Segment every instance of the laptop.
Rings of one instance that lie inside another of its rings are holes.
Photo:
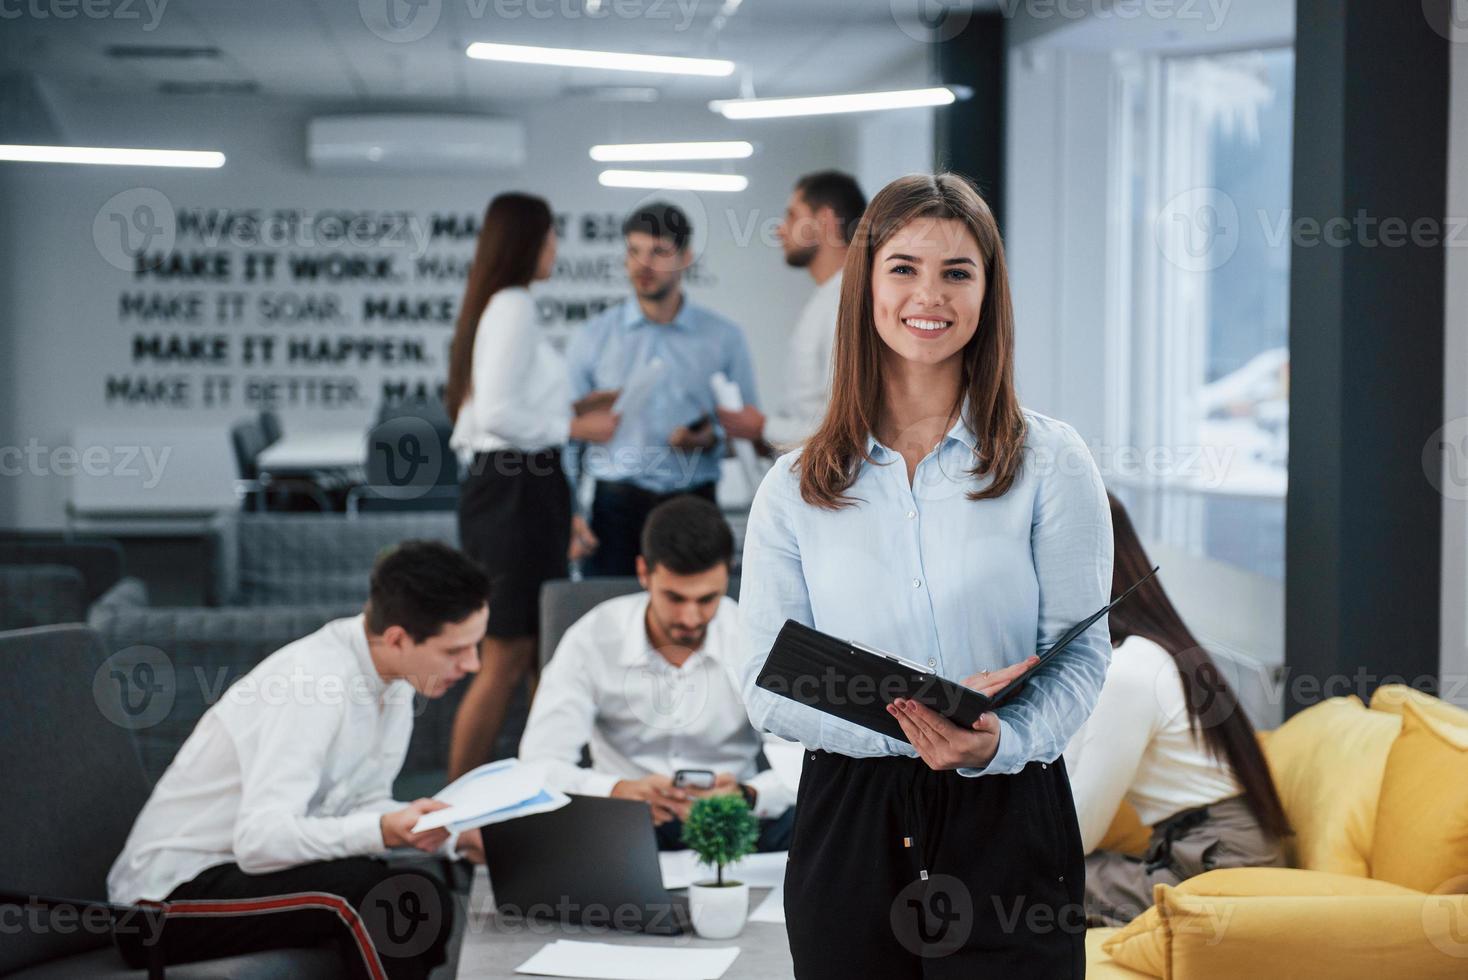
[[[482,828],[487,866],[498,915],[503,919],[557,919],[564,922],[660,935],[679,935],[690,928],[686,896],[672,894],[663,887],[655,833],[647,804],[639,801],[572,795],[570,803],[556,810],[494,824]]]

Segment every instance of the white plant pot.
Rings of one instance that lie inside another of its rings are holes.
[[[707,883],[696,883],[689,886],[689,900],[690,916],[695,930],[700,937],[711,939],[728,939],[737,936],[742,930],[747,920],[749,905],[749,886],[745,883],[729,883],[722,887]]]

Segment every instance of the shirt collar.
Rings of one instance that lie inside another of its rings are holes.
[[[633,604],[631,621],[624,625],[624,635],[619,649],[618,664],[624,667],[635,667],[646,663],[650,660],[672,667],[652,646],[647,634],[646,617],[650,599],[645,591],[640,594],[639,601]],[[714,639],[715,633],[712,621],[703,645],[684,663],[685,667],[696,658],[706,656],[712,660],[719,660]],[[721,597],[718,615],[725,614]]]
[[[690,315],[694,306],[685,292],[680,307],[673,320],[665,324],[656,324],[646,318],[639,303],[635,297],[630,297],[624,302],[621,322],[624,327],[633,328],[638,326],[661,327],[671,327],[687,330],[693,327]]]
[[[348,641],[369,689],[374,696],[381,695],[390,684],[379,673],[375,664],[372,660],[365,621],[365,614],[359,614],[349,620]]]
[[[955,441],[967,447],[970,453],[977,453],[977,438],[967,425],[966,419],[968,412],[969,402],[966,396],[964,403],[954,423],[944,436],[944,443]],[[885,456],[897,454],[879,442],[873,433],[868,433],[866,445],[867,454],[879,463]]]

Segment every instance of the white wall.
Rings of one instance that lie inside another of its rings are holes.
[[[1441,674],[1445,696],[1468,707],[1468,502],[1444,495],[1441,624]],[[1445,334],[1445,421],[1460,435],[1468,415],[1468,248],[1445,248],[1446,274]],[[1468,215],[1468,43],[1451,44],[1451,83],[1447,215],[1460,222]],[[1460,497],[1468,490],[1460,484],[1453,487]]]
[[[66,446],[77,426],[113,425],[145,432],[188,425],[216,426],[221,442],[230,423],[256,410],[238,399],[239,379],[261,371],[241,364],[236,334],[291,333],[248,318],[240,325],[157,328],[164,333],[233,335],[230,362],[218,369],[130,363],[134,325],[121,322],[118,296],[141,285],[162,293],[204,292],[208,299],[237,288],[244,249],[234,249],[235,277],[231,284],[139,283],[105,260],[109,198],[131,188],[154,188],[180,213],[196,208],[346,210],[479,215],[493,193],[517,188],[546,196],[558,212],[618,216],[647,193],[601,188],[585,149],[594,142],[743,136],[757,141],[758,154],[732,168],[750,178],[745,193],[676,196],[707,233],[700,255],[701,278],[689,286],[690,296],[740,322],[750,339],[766,402],[776,395],[785,333],[812,285],[804,273],[786,268],[772,234],[794,179],[809,170],[838,166],[876,179],[893,171],[931,166],[931,124],[912,118],[781,122],[738,129],[699,106],[610,106],[586,102],[561,102],[519,114],[528,125],[530,165],[521,172],[471,177],[329,176],[309,171],[304,160],[304,121],[333,107],[254,100],[161,100],[152,105],[58,92],[54,108],[65,139],[84,144],[221,148],[229,157],[225,169],[208,171],[6,165],[0,172],[0,195],[6,217],[0,233],[0,447]],[[344,407],[286,405],[280,409],[286,428],[360,428],[371,417],[381,376],[441,379],[449,326],[373,328],[352,322],[308,331],[313,334],[429,336],[427,363],[407,368],[271,369],[272,374],[346,375],[359,381],[364,398]],[[122,406],[104,399],[106,377],[132,373],[233,376],[236,392],[228,406],[199,404],[198,389],[189,408]],[[45,474],[7,472],[0,495],[0,525],[60,526],[68,483],[44,464]],[[611,258],[610,271],[598,281],[544,283],[542,295],[599,296],[624,293],[619,245],[578,242],[573,231],[561,249],[565,258]],[[425,282],[408,275],[399,283],[339,287],[351,320],[364,292],[458,299],[460,281]],[[468,259],[473,242],[431,245],[429,254]],[[879,154],[873,149],[901,143],[908,152]],[[93,229],[100,212],[104,244],[94,244]],[[396,266],[401,276],[414,268],[407,256]]]

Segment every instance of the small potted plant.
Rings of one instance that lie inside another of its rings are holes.
[[[747,883],[724,880],[724,868],[754,851],[758,835],[758,823],[742,796],[729,794],[708,797],[695,801],[682,829],[684,843],[696,853],[701,863],[717,868],[715,880],[691,884],[689,891],[690,914],[694,928],[701,937],[712,939],[727,939],[736,936],[742,931],[748,915],[749,891]]]

